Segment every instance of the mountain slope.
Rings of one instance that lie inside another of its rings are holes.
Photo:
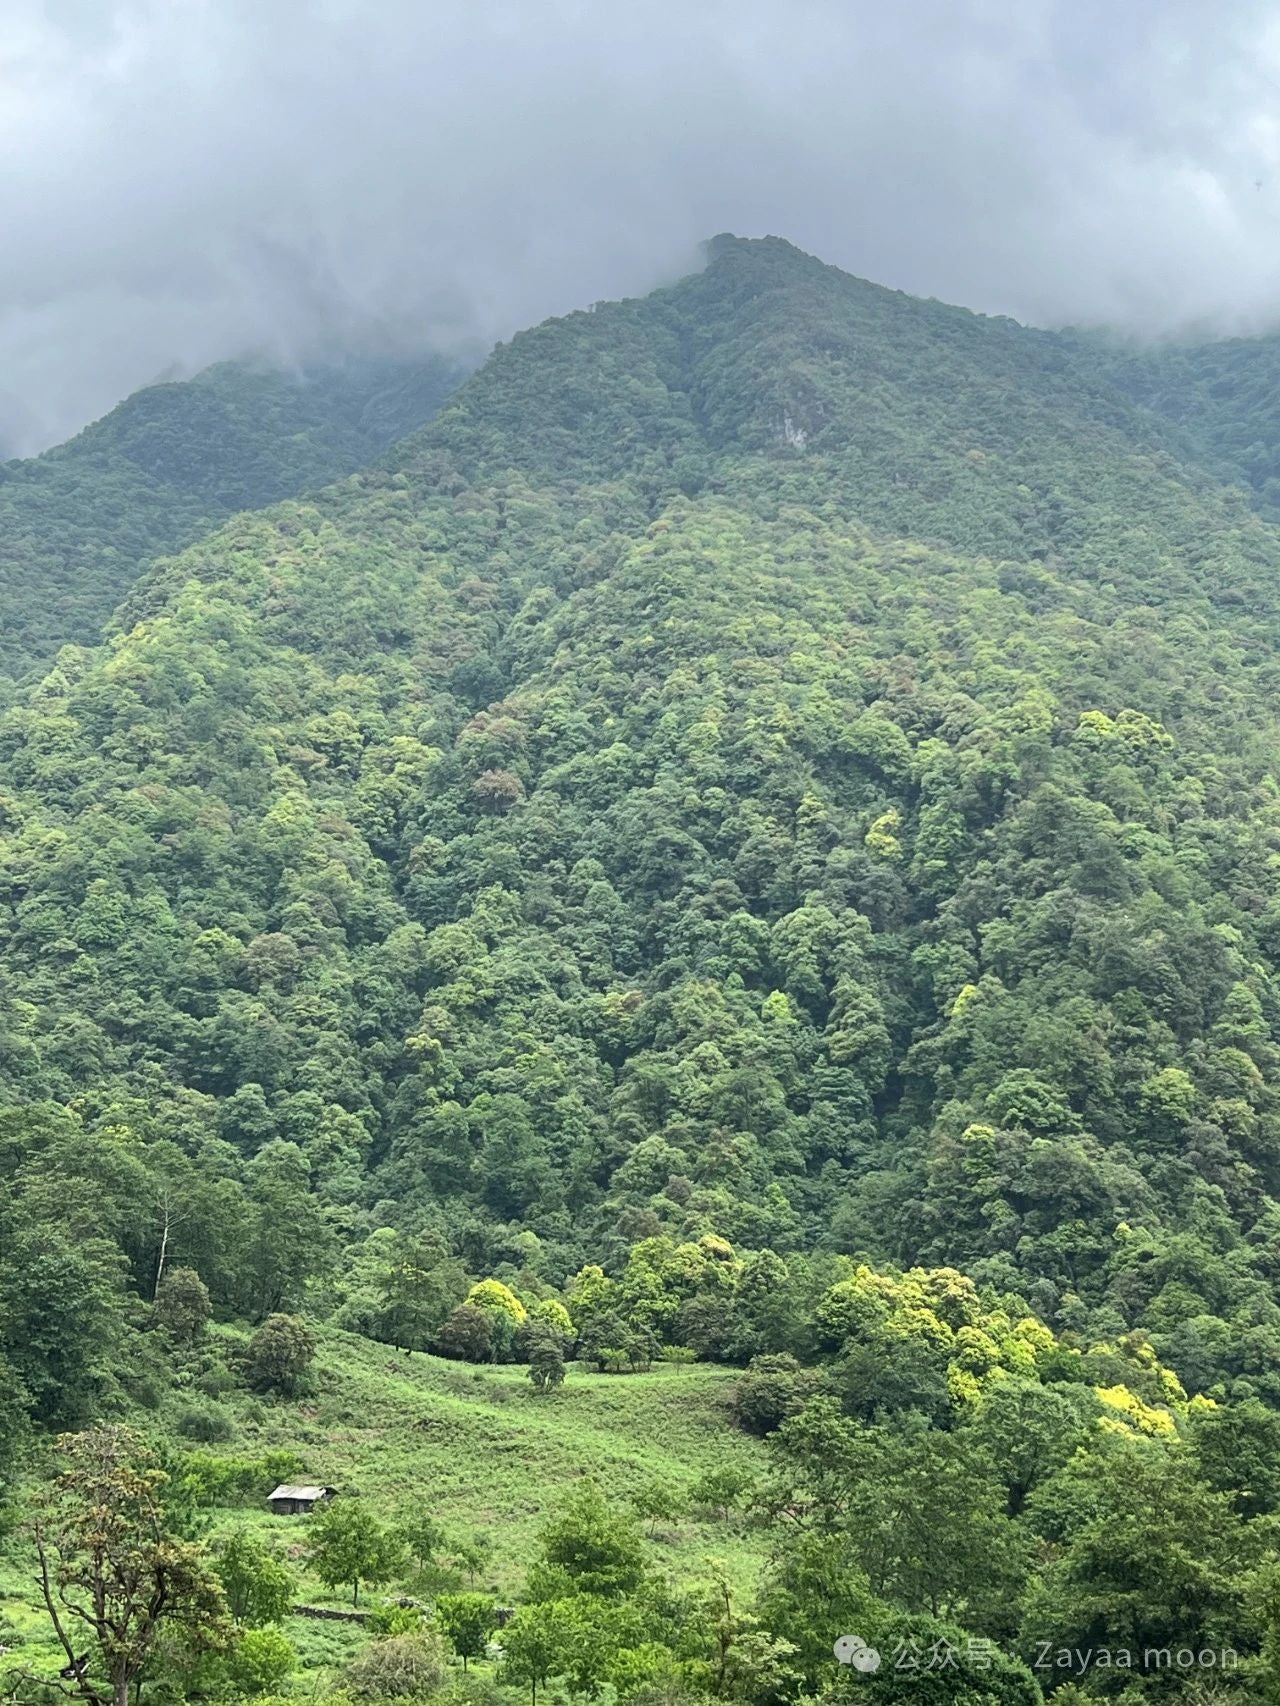
[[[71,1104],[17,1147],[74,1223],[78,1170],[93,1161],[92,1220],[118,1234],[137,1276],[154,1271],[161,1216],[136,1212],[161,1175],[188,1203],[174,1239],[226,1308],[271,1308],[325,1263],[323,1228],[351,1255],[380,1225],[444,1239],[476,1270],[505,1265],[550,1285],[651,1235],[962,1266],[1087,1344],[1142,1326],[1193,1389],[1247,1380],[1279,1399],[1275,1293],[1280,906],[1275,849],[1280,539],[1156,417],[1074,362],[1070,343],[853,281],[778,242],[720,241],[704,273],[656,296],[554,321],[514,340],[385,463],[307,500],[232,521],[132,590],[109,647],[56,668],[3,722],[3,1076],[10,1099]],[[287,1263],[228,1202],[277,1202],[318,1217]]]
[[[68,443],[33,459],[0,465],[0,668],[19,675],[67,643],[90,644],[143,565],[180,548],[234,511],[256,508],[328,481],[374,458],[386,446],[428,421],[463,374],[453,363],[432,357],[420,362],[368,362],[295,374],[223,363],[188,382],[160,384],[139,392]]]
[[[1280,337],[1272,336],[1228,339],[1199,345],[1172,345],[1152,348],[1092,347],[1101,356],[1102,372],[1128,396],[1175,424],[1209,462],[1248,486],[1262,512],[1273,522],[1280,517]]]

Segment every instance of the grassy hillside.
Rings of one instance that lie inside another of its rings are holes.
[[[275,1450],[296,1454],[299,1478],[332,1483],[394,1525],[426,1511],[459,1540],[482,1538],[493,1548],[470,1584],[508,1604],[518,1599],[541,1528],[581,1477],[596,1477],[619,1506],[657,1480],[682,1496],[710,1468],[732,1461],[757,1479],[763,1471],[763,1446],[728,1426],[726,1406],[733,1371],[702,1366],[609,1377],[574,1369],[559,1393],[535,1395],[522,1367],[466,1367],[428,1355],[408,1354],[328,1329],[321,1338],[312,1391],[296,1402],[239,1395],[221,1406],[234,1420],[234,1439],[218,1446],[196,1446],[181,1433],[181,1416],[192,1407],[193,1393],[176,1390],[158,1415],[138,1419],[174,1449],[256,1460]],[[724,1558],[740,1591],[754,1590],[765,1545],[761,1531],[689,1509],[678,1519],[645,1526],[647,1551],[654,1568],[685,1588],[705,1579],[711,1554]],[[232,1531],[251,1532],[289,1559],[301,1603],[349,1610],[350,1595],[326,1588],[306,1567],[307,1518],[273,1516],[260,1493],[195,1512],[194,1527],[214,1548]],[[57,1653],[34,1589],[29,1544],[23,1535],[0,1541],[0,1638],[34,1668]],[[367,1638],[360,1626],[292,1616],[286,1629],[306,1668],[337,1665]],[[394,1583],[364,1596],[368,1606],[390,1593],[425,1592],[408,1560]],[[238,1335],[219,1335],[219,1346],[234,1347]]]
[[[156,385],[134,395],[70,442],[33,459],[0,464],[0,670],[20,676],[52,656],[62,644],[93,644],[108,616],[147,562],[182,548],[234,511],[255,508],[325,483],[373,459],[387,445],[430,419],[464,371],[442,358],[416,362],[364,362],[298,374],[224,363],[189,381]]]
[[[684,1494],[703,1473],[727,1459],[760,1473],[764,1448],[729,1425],[726,1407],[735,1372],[713,1367],[663,1368],[635,1375],[599,1375],[575,1368],[559,1393],[536,1395],[522,1366],[469,1366],[329,1332],[322,1339],[314,1394],[296,1403],[241,1404],[235,1451],[294,1450],[304,1462],[303,1474],[365,1498],[390,1523],[423,1505],[453,1533],[484,1532],[495,1546],[483,1580],[506,1598],[514,1595],[525,1576],[537,1531],[577,1477],[594,1476],[621,1501],[658,1479]],[[728,1536],[724,1523],[689,1518],[663,1526],[655,1554],[678,1578],[698,1575],[703,1557]],[[733,1550],[740,1578],[749,1587],[760,1548],[733,1526]],[[258,1510],[252,1517],[264,1532],[285,1532],[293,1539],[306,1528],[304,1519],[280,1519]],[[334,1602],[321,1588],[316,1603]]]

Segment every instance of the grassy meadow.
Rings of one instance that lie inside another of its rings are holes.
[[[177,1422],[189,1398],[173,1393],[157,1413],[130,1418],[176,1447],[217,1456],[257,1457],[278,1449],[293,1451],[303,1466],[298,1479],[328,1483],[364,1500],[388,1523],[402,1522],[425,1508],[453,1537],[484,1537],[493,1548],[469,1585],[491,1592],[513,1604],[536,1549],[539,1528],[579,1477],[592,1475],[618,1505],[655,1480],[684,1492],[706,1471],[729,1461],[751,1470],[763,1464],[763,1447],[730,1426],[725,1407],[734,1372],[704,1365],[656,1367],[648,1373],[601,1375],[572,1369],[559,1392],[535,1394],[522,1365],[470,1366],[418,1353],[409,1354],[330,1329],[322,1329],[310,1394],[294,1401],[263,1399],[238,1390],[218,1400],[235,1430],[227,1441],[202,1446],[178,1436]],[[755,1585],[762,1544],[741,1522],[691,1514],[643,1528],[657,1569],[686,1585],[705,1575],[707,1558],[723,1560],[744,1592]],[[306,1571],[307,1516],[276,1517],[260,1498],[198,1512],[206,1540],[242,1526],[272,1541],[298,1577],[300,1603],[349,1609],[349,1595],[331,1592]],[[52,1651],[25,1535],[10,1532],[0,1548],[0,1641],[23,1663]],[[306,1672],[340,1664],[364,1635],[359,1625],[294,1616],[285,1627]],[[361,1607],[423,1587],[407,1562],[404,1575],[384,1588],[363,1590]]]

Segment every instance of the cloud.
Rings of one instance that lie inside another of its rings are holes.
[[[1109,321],[1158,332],[1195,322],[1231,330],[1280,324],[1280,20],[1266,0],[815,0],[303,0],[6,0],[0,31],[0,438],[23,451],[59,438],[148,379],[256,348],[293,360],[336,345],[488,342],[542,317],[609,296],[640,293],[694,266],[699,240],[719,230],[778,234],[877,281],[1041,323]]]

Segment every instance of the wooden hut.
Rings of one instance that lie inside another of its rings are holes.
[[[323,1502],[333,1496],[335,1489],[324,1485],[307,1485],[281,1484],[267,1497],[272,1513],[292,1515],[309,1513],[316,1504]]]

